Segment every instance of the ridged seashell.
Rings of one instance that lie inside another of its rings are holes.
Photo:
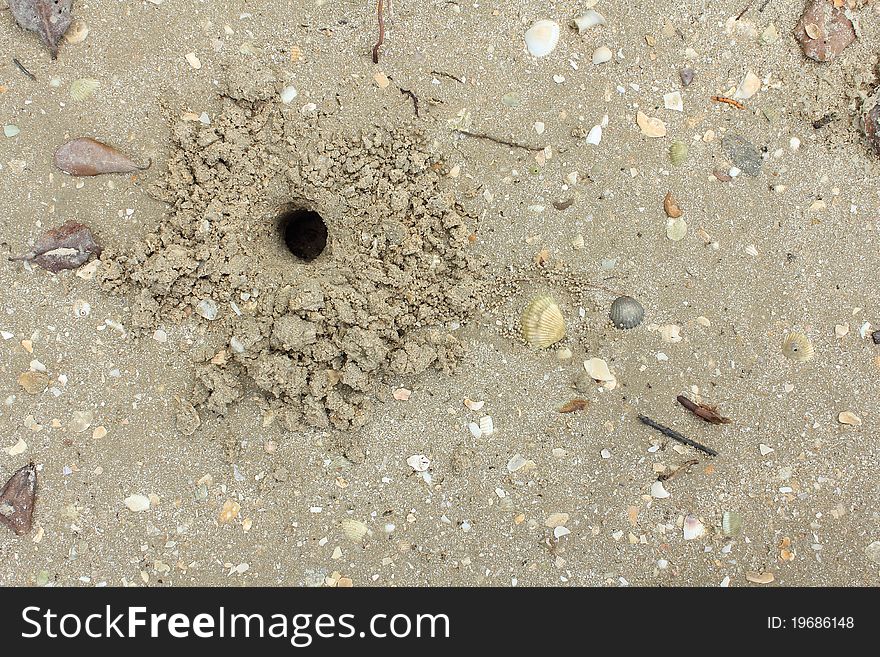
[[[598,12],[592,9],[586,11],[572,20],[572,26],[576,28],[579,34],[582,34],[593,27],[606,24],[605,18]]]
[[[82,78],[73,81],[70,86],[70,95],[75,101],[80,102],[84,100],[96,92],[100,86],[100,82],[98,80],[89,78]]]
[[[521,320],[523,338],[531,345],[540,348],[546,348],[562,339],[566,334],[566,330],[564,318],[560,309],[552,297],[542,296],[532,300],[523,312]]]
[[[742,524],[742,518],[739,513],[731,511],[724,511],[722,518],[722,530],[725,536],[733,536],[738,535],[741,530]]]
[[[688,148],[686,144],[680,141],[676,141],[670,146],[669,155],[670,160],[673,166],[679,166],[686,161],[688,153]]]
[[[353,542],[358,543],[362,542],[368,532],[368,528],[366,524],[357,520],[349,518],[342,519],[341,525],[343,532],[347,538]]]
[[[525,43],[530,54],[535,57],[543,57],[550,54],[555,48],[559,40],[560,34],[560,30],[559,26],[556,22],[548,20],[539,20],[532,25],[525,33]]]
[[[640,324],[644,317],[644,310],[641,304],[636,300],[629,296],[621,296],[612,303],[609,313],[610,320],[615,327],[619,329],[630,329],[634,328]]]
[[[704,533],[705,529],[703,523],[695,516],[689,513],[684,520],[683,529],[683,536],[684,540],[692,540],[701,537]]]
[[[812,359],[814,355],[814,349],[808,337],[801,333],[792,333],[785,337],[782,347],[782,352],[785,357],[798,362],[806,362]]]

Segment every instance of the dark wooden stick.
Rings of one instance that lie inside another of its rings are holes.
[[[476,138],[483,139],[499,144],[531,151],[543,151],[545,147],[536,147],[505,140],[483,133],[479,133],[458,129],[457,133]]]
[[[13,57],[12,60],[13,62],[20,71],[33,81],[37,80],[36,76],[27,69],[17,58]]]
[[[660,424],[644,415],[639,415],[638,418],[642,423],[656,430],[670,438],[677,441],[690,446],[703,452],[710,456],[717,456],[718,452],[686,437],[674,430],[670,428]]]
[[[383,0],[378,0],[377,5],[377,15],[379,32],[378,39],[372,50],[372,59],[374,64],[378,64],[379,58],[379,49],[384,43],[384,34],[385,28],[383,10]]]

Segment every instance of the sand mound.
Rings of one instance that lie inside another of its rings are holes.
[[[271,98],[231,85],[222,98],[222,109],[208,126],[195,121],[177,123],[173,129],[173,151],[165,178],[154,186],[154,194],[171,205],[156,231],[124,254],[105,252],[99,276],[105,289],[131,296],[135,324],[146,329],[168,321],[197,321],[204,336],[192,350],[196,380],[191,400],[196,406],[222,415],[252,385],[267,396],[273,411],[290,430],[303,426],[347,428],[364,424],[370,400],[390,376],[417,374],[431,368],[450,370],[462,350],[454,333],[476,306],[482,268],[469,249],[473,218],[459,205],[441,174],[442,161],[430,152],[418,131],[374,126],[356,131],[327,128],[319,112],[281,105],[270,84]]]

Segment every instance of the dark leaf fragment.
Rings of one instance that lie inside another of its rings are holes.
[[[6,0],[10,10],[17,23],[23,28],[34,32],[39,35],[49,50],[53,59],[57,58],[58,43],[72,22],[72,10],[73,0]]]
[[[32,526],[33,512],[37,481],[36,469],[35,464],[31,463],[16,471],[0,492],[0,525],[5,525],[18,535],[23,535],[29,532]]]
[[[709,406],[702,403],[696,403],[681,394],[675,399],[684,407],[703,420],[713,424],[728,424],[732,422],[731,419],[721,416],[716,407]]]
[[[587,409],[589,405],[589,401],[581,398],[574,398],[563,405],[558,411],[560,413],[569,413],[577,411],[582,411]]]
[[[57,150],[54,156],[55,165],[64,172],[74,176],[93,176],[111,173],[128,173],[149,168],[150,164],[141,166],[116,149],[94,139],[86,137],[75,139],[66,143]]]
[[[24,260],[33,262],[43,268],[54,273],[67,269],[75,269],[87,262],[92,255],[99,256],[102,249],[95,241],[90,229],[84,225],[74,221],[69,221],[60,227],[51,229],[38,238],[32,251],[23,255],[10,258],[11,261]]]

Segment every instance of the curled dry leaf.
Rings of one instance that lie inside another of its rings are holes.
[[[558,413],[571,413],[577,411],[582,411],[587,409],[589,405],[589,401],[581,398],[574,398],[566,403],[558,409]]]
[[[673,218],[678,218],[682,216],[682,211],[677,201],[670,191],[668,192],[664,198],[663,204],[664,210],[668,217]]]
[[[0,491],[0,525],[5,525],[18,535],[23,535],[29,532],[32,526],[32,522],[37,481],[36,469],[35,464],[31,463],[16,471]]]
[[[88,137],[75,139],[64,144],[56,151],[54,157],[55,165],[64,172],[74,176],[93,176],[111,173],[130,173],[137,170],[144,170],[150,167],[151,161],[144,165],[139,165],[128,157],[116,149],[94,139]]]
[[[709,406],[703,403],[696,403],[681,394],[676,399],[682,406],[703,420],[713,424],[728,424],[733,421],[726,417],[721,416],[716,407]]]
[[[58,43],[71,24],[73,0],[7,0],[10,11],[18,24],[24,29],[35,32],[39,35],[50,52],[53,60],[57,57]]]
[[[84,225],[74,221],[69,221],[62,226],[51,229],[38,238],[31,252],[10,258],[12,261],[23,260],[33,262],[43,268],[54,273],[67,269],[74,269],[87,262],[92,255],[99,256],[102,249],[95,241],[90,229]]]

